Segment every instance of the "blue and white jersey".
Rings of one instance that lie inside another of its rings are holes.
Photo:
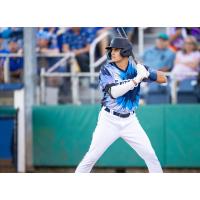
[[[126,70],[123,70],[118,67],[115,63],[107,63],[100,69],[99,84],[100,88],[103,93],[103,97],[101,101],[102,105],[116,112],[121,113],[123,114],[128,113],[135,111],[139,104],[139,100],[140,96],[139,97],[140,88],[140,84],[132,90],[129,91],[122,96],[119,97],[115,99],[111,97],[109,93],[107,92],[106,87],[109,85],[116,85],[129,79],[133,79],[137,75],[137,71],[135,67],[135,65],[130,59],[127,67]],[[156,72],[145,66],[148,70],[150,73],[149,78],[145,81],[156,81],[157,77]]]

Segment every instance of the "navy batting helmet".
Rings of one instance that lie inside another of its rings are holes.
[[[120,55],[123,57],[127,57],[131,56],[132,51],[133,47],[130,41],[126,38],[117,37],[113,39],[112,40],[109,46],[105,48],[108,50],[107,54],[109,59],[111,59],[111,52],[112,48],[117,48],[121,49],[120,51]]]

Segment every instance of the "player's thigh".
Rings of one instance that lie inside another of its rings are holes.
[[[122,131],[121,136],[127,143],[137,151],[148,152],[154,152],[150,141],[145,131],[142,127],[137,118],[138,117],[134,117],[132,122]]]
[[[91,150],[95,148],[102,149],[100,148],[105,148],[112,144],[118,137],[119,139],[119,131],[116,123],[114,123],[116,122],[111,120],[113,119],[108,117],[110,116],[105,115],[105,113],[104,112],[100,112],[97,125],[93,133],[92,140],[90,147],[90,151]]]

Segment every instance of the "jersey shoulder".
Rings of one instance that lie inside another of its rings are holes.
[[[102,66],[100,70],[100,74],[106,76],[112,76],[112,69],[113,67],[111,63],[108,62],[103,65]]]
[[[130,71],[133,73],[137,73],[136,66],[136,64],[131,60],[129,60],[128,71],[127,69],[128,73]]]

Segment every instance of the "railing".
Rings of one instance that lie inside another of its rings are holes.
[[[4,81],[5,83],[9,83],[10,82],[10,78],[9,63],[9,58],[12,57],[23,57],[22,55],[18,54],[7,54],[4,53],[0,54],[1,59],[2,58],[5,58],[4,65],[3,64],[3,69]]]
[[[176,104],[177,102],[177,90],[178,80],[175,74],[174,74],[170,72],[166,72],[165,75],[170,77],[171,81],[170,83],[171,91],[171,100],[172,104]],[[189,78],[192,77],[196,77],[198,76],[198,72],[191,72],[189,73],[185,73],[187,74],[182,73],[181,75],[186,76]]]
[[[40,81],[40,103],[45,104],[46,101],[45,96],[46,90],[45,79],[49,77],[70,77],[71,79],[72,102],[74,104],[79,104],[81,103],[79,97],[79,78],[82,77],[86,77],[90,78],[90,83],[94,83],[95,79],[95,78],[99,76],[99,73],[95,72],[94,68],[106,60],[105,56],[96,61],[92,58],[94,57],[95,45],[101,40],[99,39],[94,42],[96,43],[91,45],[90,53],[91,57],[90,64],[90,72],[77,72],[75,71],[77,62],[73,53],[61,54],[62,53],[50,55],[39,54],[36,56],[41,57],[62,57],[58,62],[46,71],[45,70],[44,68],[41,68]],[[173,104],[177,103],[177,78],[171,73],[165,73],[166,75],[171,77],[170,85],[171,89],[171,94],[172,102]],[[14,54],[0,54],[0,57],[4,57],[5,58],[4,69],[5,82],[9,82],[10,78],[9,77],[9,58],[12,57],[21,57],[24,55]],[[71,68],[70,72],[61,73],[55,72],[54,71],[59,67],[64,64],[68,61],[70,61],[71,65],[70,64]],[[95,99],[94,93],[95,89],[92,89],[91,92],[90,97],[91,103],[94,103],[94,97]],[[197,76],[198,74],[197,72],[193,72],[195,73],[185,74],[189,77],[193,76]],[[104,34],[101,38],[101,39],[106,36],[106,34]]]
[[[73,79],[77,79],[77,80],[81,77],[87,77],[91,78],[91,73],[84,73],[86,72],[80,73],[82,72],[76,73],[48,73],[42,72],[44,73],[40,75],[44,78],[45,77],[71,77]],[[163,73],[167,76],[170,77],[171,81],[167,84],[170,84],[171,92],[171,98],[172,104],[176,104],[177,102],[177,85],[178,81],[176,77],[171,73]],[[72,102],[75,104],[80,104],[78,93],[78,86],[76,86],[75,84],[71,87],[75,89],[71,91],[75,93],[74,96],[72,93]],[[193,77],[198,75],[199,74],[195,72],[193,73],[188,74],[185,76],[191,77],[191,76]],[[98,77],[99,75],[99,73],[94,73],[93,72],[92,77]],[[91,103],[94,103],[93,99],[91,99]],[[45,102],[43,98],[43,103]]]
[[[111,35],[109,31],[105,32],[95,39],[92,43],[90,47],[89,55],[90,59],[90,83],[93,84],[95,80],[95,77],[97,77],[97,74],[95,74],[95,68],[99,66],[104,62],[105,62],[107,57],[105,56],[107,55],[102,56],[101,58],[96,61],[95,60],[95,50],[98,43],[103,39],[109,36],[110,35]],[[90,92],[91,98],[91,103],[94,103],[95,101],[95,95],[94,90],[91,90],[91,94]]]
[[[72,103],[76,104],[80,104],[81,103],[79,97],[79,78],[82,77],[86,77],[90,78],[90,85],[94,84],[96,76],[97,78],[99,73],[95,73],[95,68],[99,66],[104,62],[106,61],[106,55],[103,56],[96,61],[95,60],[95,52],[97,44],[105,38],[112,34],[108,31],[102,34],[96,38],[94,40],[90,46],[89,56],[90,60],[89,64],[90,68],[90,72],[87,73],[77,72],[75,70],[77,63],[75,56],[73,53],[69,53],[65,54],[63,58],[53,66],[52,66],[46,73],[44,68],[42,68],[41,73],[41,103],[45,103],[45,87],[45,77],[71,77],[71,83],[72,99]],[[55,70],[62,64],[66,62],[68,61],[66,60],[70,60],[71,66],[70,64],[71,69],[70,72],[63,73],[59,73],[53,72]],[[95,103],[95,92],[93,89],[90,91],[90,95],[91,103]]]
[[[92,82],[93,80],[93,78],[98,76],[98,73],[92,72],[76,72],[76,70],[77,62],[73,53],[69,53],[64,55],[66,56],[48,70],[46,72],[44,68],[41,69],[40,79],[41,81],[40,92],[40,101],[41,103],[45,103],[47,101],[45,100],[46,94],[45,96],[46,91],[45,78],[50,77],[70,77],[71,79],[71,83],[72,99],[72,103],[75,104],[79,104],[81,103],[79,99],[79,78],[82,77],[86,77],[91,78]],[[52,72],[56,69],[62,64],[68,61],[69,59],[70,65],[70,72],[60,73],[56,72]]]
[[[15,53],[0,53],[0,59],[5,58],[4,65],[3,65],[4,81],[5,83],[9,83],[10,81],[10,75],[9,66],[10,58],[13,57],[23,57],[23,56],[22,52],[21,54]],[[37,54],[37,57],[63,57],[63,60],[61,60],[57,63],[60,64],[64,59],[65,61],[67,55],[63,53],[59,53],[49,54],[42,53],[44,54]],[[55,69],[51,69],[52,72]]]

